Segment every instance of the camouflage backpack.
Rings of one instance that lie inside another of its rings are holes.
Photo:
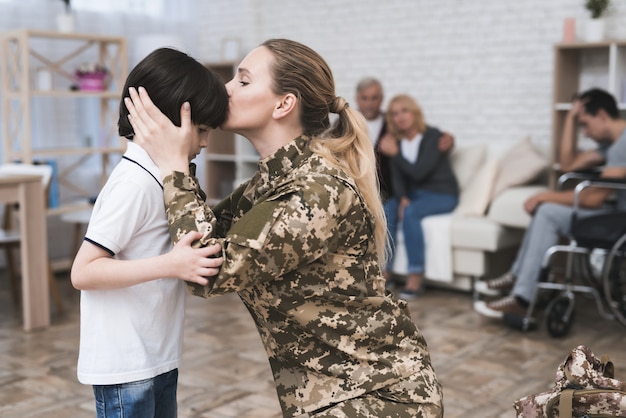
[[[585,346],[581,345],[575,348],[559,366],[556,375],[556,381],[552,389],[548,391],[524,397],[513,403],[518,418],[537,418],[542,417],[557,418],[585,417],[589,418],[602,417],[626,417],[626,385],[620,381],[614,379],[614,366],[605,355],[600,360]]]

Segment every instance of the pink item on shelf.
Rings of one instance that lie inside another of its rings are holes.
[[[571,43],[576,41],[576,22],[575,18],[565,18],[563,25],[563,43]]]
[[[78,78],[79,89],[82,91],[101,91],[106,90],[106,74],[86,74],[79,77]]]

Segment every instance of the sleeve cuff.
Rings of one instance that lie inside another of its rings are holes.
[[[195,191],[198,187],[196,180],[192,175],[183,173],[178,171],[175,171],[165,177],[163,181],[164,186],[167,185],[171,185],[178,189],[184,190]]]

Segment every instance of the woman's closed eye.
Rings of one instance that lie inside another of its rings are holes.
[[[246,86],[250,83],[249,82],[241,80],[239,80],[238,83],[242,86]]]

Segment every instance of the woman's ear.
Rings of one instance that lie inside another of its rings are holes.
[[[280,119],[285,117],[289,115],[297,106],[297,100],[296,96],[292,93],[287,93],[289,94],[285,94],[277,104],[273,112],[273,117],[276,119]]]

